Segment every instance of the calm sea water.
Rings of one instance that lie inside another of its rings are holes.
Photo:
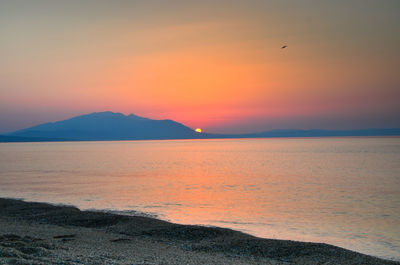
[[[199,224],[232,228],[262,237],[328,243],[376,256],[400,260],[400,138],[324,138],[320,139],[247,139],[101,142],[27,143],[0,143],[0,196],[74,205],[82,209],[116,210],[128,214],[138,211],[155,215],[159,218],[185,224]]]

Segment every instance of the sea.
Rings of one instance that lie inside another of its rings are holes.
[[[363,253],[387,259],[400,260],[400,137],[344,137],[340,138],[288,138],[133,141],[9,143],[0,143],[0,197],[19,198],[29,201],[36,201],[75,206],[83,210],[97,210],[132,215],[145,215],[177,223],[231,228],[260,237],[267,238],[326,243]]]

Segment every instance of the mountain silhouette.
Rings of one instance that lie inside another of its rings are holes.
[[[289,137],[340,137],[363,136],[400,136],[400,128],[371,128],[369,129],[347,130],[320,130],[316,129],[306,130],[291,129],[285,130],[274,130],[257,133],[243,134],[240,135],[240,138],[266,138]]]
[[[74,140],[126,140],[149,139],[179,139],[198,138],[198,133],[180,123],[170,120],[154,120],[137,116],[132,114],[128,115],[108,111],[106,112],[97,112],[79,116],[66,120],[42,124],[8,134],[6,136],[30,138],[53,139]]]
[[[56,141],[95,141],[118,140],[152,140],[175,139],[199,139],[246,138],[266,138],[289,137],[332,137],[355,136],[400,136],[400,128],[384,129],[340,130],[273,130],[259,133],[239,134],[221,134],[199,133],[180,123],[170,120],[155,120],[137,116],[133,114],[127,115],[108,111],[106,112],[97,112],[79,116],[66,120],[42,124],[4,135],[0,135],[0,142],[33,142]]]

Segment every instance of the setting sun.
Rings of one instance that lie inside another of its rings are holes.
[[[354,0],[350,1],[274,0],[99,1],[0,0],[0,265],[13,263],[64,264],[75,258],[86,264],[222,264],[400,264],[400,210],[400,166],[400,92],[400,33],[400,0]]]

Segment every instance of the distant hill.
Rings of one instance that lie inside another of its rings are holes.
[[[0,142],[29,142],[52,141],[88,141],[123,140],[141,140],[174,139],[235,138],[261,138],[284,137],[329,137],[352,136],[400,136],[400,128],[386,129],[343,130],[275,130],[257,133],[245,134],[219,134],[197,133],[193,130],[177,122],[170,120],[154,120],[137,116],[132,114],[127,115],[109,112],[98,112],[79,116],[66,120],[42,124],[5,135],[0,136]]]
[[[170,120],[154,120],[137,116],[132,114],[126,116],[120,113],[106,112],[98,112],[80,116],[65,120],[42,124],[32,127],[14,132],[6,135],[7,137],[36,138],[72,140],[124,140],[147,139],[180,139],[195,138],[198,134],[191,129],[177,122]]]
[[[352,130],[294,130],[296,129],[288,130],[275,130],[263,132],[258,133],[246,134],[241,135],[241,137],[252,138],[260,138],[267,137],[265,138],[276,137],[324,137],[359,136],[400,136],[400,128],[381,129],[373,128],[370,129]]]

